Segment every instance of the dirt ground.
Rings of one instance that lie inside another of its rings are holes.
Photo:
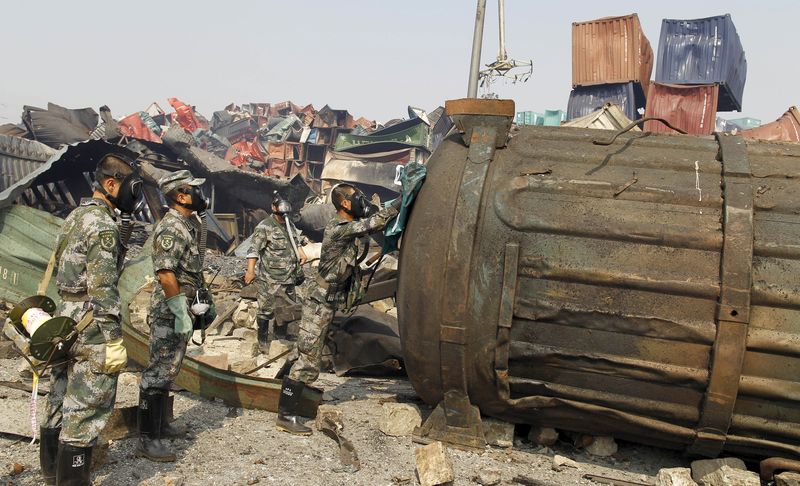
[[[323,374],[318,383],[326,392],[326,404],[340,407],[344,414],[344,436],[353,441],[362,469],[351,473],[339,463],[337,444],[318,430],[310,437],[297,437],[275,430],[275,414],[266,411],[231,408],[218,401],[201,398],[186,392],[176,392],[175,408],[176,424],[189,426],[189,438],[170,442],[177,450],[178,462],[161,464],[133,457],[137,438],[117,440],[110,444],[106,463],[93,473],[94,484],[113,486],[140,485],[237,485],[260,484],[293,485],[417,485],[414,450],[419,446],[409,437],[388,437],[377,428],[384,401],[413,402],[427,415],[432,410],[419,400],[409,382],[403,378],[338,377],[332,374]],[[676,452],[623,443],[613,457],[599,458],[574,448],[562,434],[562,440],[551,449],[530,444],[526,438],[517,435],[513,449],[488,448],[479,453],[448,449],[455,472],[455,486],[477,484],[476,477],[482,472],[499,472],[503,484],[559,485],[564,484],[598,484],[582,476],[590,474],[650,485],[661,467],[688,466],[688,461]],[[17,437],[0,435],[1,485],[39,485],[38,446]],[[4,409],[0,423],[8,430],[8,422],[29,434],[28,392],[0,386],[0,402]],[[117,407],[136,405],[139,373],[126,372],[120,376]],[[20,381],[21,359],[0,360],[0,381]],[[555,471],[552,466],[555,453],[576,460],[577,466]],[[22,464],[24,472],[12,476],[8,469],[15,463]],[[41,396],[39,403],[40,413],[45,400]],[[521,477],[529,481],[520,483],[514,480]]]

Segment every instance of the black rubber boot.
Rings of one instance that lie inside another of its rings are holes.
[[[304,383],[284,377],[279,398],[279,408],[276,423],[277,429],[296,435],[307,436],[312,434],[312,430],[300,422],[299,410],[302,392],[306,386]]]
[[[41,474],[46,485],[56,485],[57,456],[58,452],[59,436],[61,428],[52,428],[40,427],[40,447],[39,451]]]
[[[269,351],[270,340],[269,333],[269,329],[270,319],[264,318],[260,316],[257,316],[257,335],[259,350],[262,354],[267,354]]]
[[[162,390],[163,398],[162,398],[161,433],[161,437],[174,438],[183,438],[186,434],[186,428],[172,425],[168,420],[169,414],[169,390]]]
[[[137,418],[140,438],[136,453],[136,457],[144,457],[156,462],[172,462],[176,460],[176,456],[161,439],[162,418],[164,413],[164,393],[160,390],[154,390],[148,391],[140,390],[139,403]]]
[[[90,472],[92,451],[92,447],[78,447],[63,443],[58,443],[57,457],[56,486],[88,486],[91,484],[90,477]]]
[[[287,331],[288,329],[288,324],[284,322],[279,324],[277,319],[274,324],[273,335],[274,339],[281,340],[288,340],[288,335]]]

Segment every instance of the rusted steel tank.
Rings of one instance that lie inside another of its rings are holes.
[[[484,413],[517,423],[537,424],[690,451],[697,455],[715,456],[724,451],[740,455],[800,457],[800,171],[800,144],[750,141],[734,136],[701,137],[630,132],[606,146],[594,142],[612,138],[615,132],[561,127],[520,127],[494,146],[490,126],[514,108],[475,106],[476,99],[447,106],[464,135],[447,138],[430,159],[428,176],[409,221],[402,246],[398,295],[400,327],[408,373],[417,392],[428,404],[437,405],[448,390],[462,391]]]

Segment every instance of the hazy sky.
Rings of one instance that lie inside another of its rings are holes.
[[[154,100],[167,109],[166,98],[174,96],[195,106],[206,116],[230,103],[291,101],[347,109],[353,114],[380,121],[406,116],[407,104],[433,109],[448,99],[465,96],[476,0],[244,1],[49,1],[6,2],[0,20],[0,40],[4,46],[0,71],[0,123],[19,122],[22,105],[44,106],[49,100],[71,108],[108,104],[116,118],[143,109]],[[797,87],[800,76],[795,33],[800,12],[800,2],[794,1],[582,1],[543,2],[530,0],[506,0],[507,51],[512,58],[534,60],[534,74],[529,83],[496,87],[499,96],[516,100],[517,111],[565,108],[571,85],[571,22],[636,12],[655,51],[662,18],[695,18],[731,13],[747,54],[748,68],[743,114],[771,122],[798,101]],[[492,62],[497,54],[497,1],[489,0],[482,63]],[[722,113],[722,117],[737,118],[739,113]]]

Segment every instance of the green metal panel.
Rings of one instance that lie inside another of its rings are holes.
[[[13,303],[36,294],[39,282],[52,252],[62,220],[48,213],[24,206],[12,205],[0,210],[0,298]],[[52,279],[46,294],[55,300],[57,296],[55,289],[55,279]]]
[[[346,151],[358,148],[371,146],[386,145],[390,147],[381,148],[384,150],[391,150],[395,144],[399,146],[395,148],[414,147],[428,149],[429,139],[429,129],[427,125],[420,123],[406,129],[393,133],[382,135],[356,135],[349,133],[340,133],[337,138],[335,145],[335,151]]]

